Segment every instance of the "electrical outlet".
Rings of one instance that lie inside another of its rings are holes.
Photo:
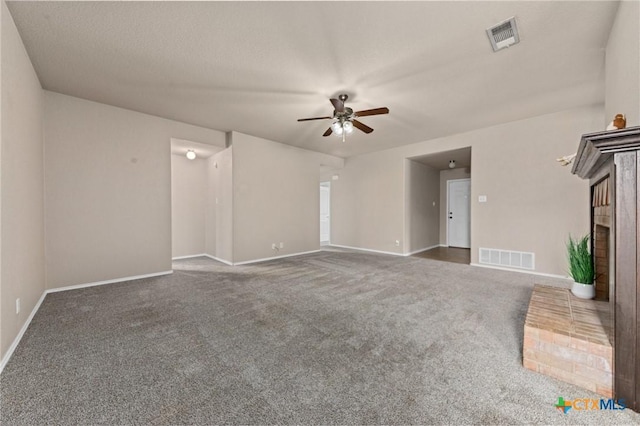
[[[272,243],[272,250],[276,250],[277,248],[277,247],[276,243]]]
[[[279,243],[279,248],[282,249],[284,248],[284,243],[282,242]]]
[[[19,314],[20,312],[20,298],[17,298],[16,301],[16,314]]]
[[[395,244],[396,246],[400,246],[400,241],[399,240],[395,240]]]

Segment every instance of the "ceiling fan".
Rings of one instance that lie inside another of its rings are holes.
[[[344,105],[348,98],[347,94],[339,94],[338,99],[332,98],[330,101],[335,109],[332,116],[319,117],[299,119],[296,121],[306,121],[328,119],[334,120],[331,126],[325,132],[323,136],[328,136],[334,133],[341,135],[344,143],[347,134],[352,132],[354,127],[368,134],[375,130],[356,119],[356,118],[367,116],[385,114],[389,113],[389,109],[386,107],[364,110],[355,112],[350,108]]]

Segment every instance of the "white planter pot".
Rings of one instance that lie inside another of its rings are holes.
[[[593,299],[595,296],[595,285],[591,284],[583,284],[574,282],[572,286],[571,291],[576,297],[583,299]]]

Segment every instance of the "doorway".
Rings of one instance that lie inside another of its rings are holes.
[[[170,138],[171,154],[171,258],[176,259],[207,255],[216,256],[216,208],[217,201],[213,170],[217,168],[217,164],[212,157],[225,148],[182,139]]]
[[[320,245],[326,245],[330,244],[330,182],[321,182],[320,185]]]
[[[470,179],[457,179],[447,181],[447,244],[449,247],[470,248],[470,200],[471,196],[470,189]]]

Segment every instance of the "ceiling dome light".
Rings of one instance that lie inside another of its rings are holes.
[[[449,163],[449,167],[450,169],[454,169],[456,166],[456,164],[454,160],[450,160]]]
[[[196,153],[192,150],[188,150],[186,154],[186,156],[189,160],[193,160],[196,159]]]
[[[350,133],[353,132],[353,123],[350,121],[345,121],[343,124],[343,128],[346,133]]]
[[[340,121],[335,121],[331,126],[332,130],[338,135],[340,135],[343,133],[343,129],[342,125]]]

